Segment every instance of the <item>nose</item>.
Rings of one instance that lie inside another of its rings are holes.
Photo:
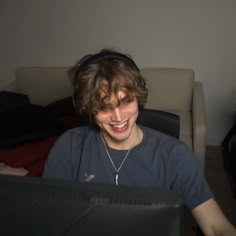
[[[122,112],[120,108],[118,107],[117,107],[112,110],[111,119],[112,121],[117,122],[122,121]]]

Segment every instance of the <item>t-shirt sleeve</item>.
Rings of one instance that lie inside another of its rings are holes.
[[[71,154],[72,146],[72,137],[71,132],[66,132],[58,139],[52,148],[50,152],[46,163],[45,166],[42,177],[47,178],[64,179],[68,179],[68,180],[72,179],[72,165],[71,158],[72,152]]]
[[[171,152],[169,157],[170,165],[170,169],[168,174],[171,179],[171,188],[182,194],[186,206],[190,209],[194,208],[213,197],[212,192],[209,187],[204,174],[204,170],[199,160],[191,150],[184,144],[177,144]]]

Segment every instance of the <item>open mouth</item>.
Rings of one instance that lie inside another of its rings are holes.
[[[128,127],[128,121],[125,121],[125,122],[121,124],[111,125],[109,126],[115,131],[120,131],[118,132],[126,130]]]

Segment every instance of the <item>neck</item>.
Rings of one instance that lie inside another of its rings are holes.
[[[119,150],[128,150],[132,149],[132,148],[140,143],[141,143],[143,137],[143,133],[141,129],[136,125],[135,125],[130,135],[126,140],[120,141],[112,139],[106,134],[101,131],[101,133],[100,133],[104,141],[108,147]]]

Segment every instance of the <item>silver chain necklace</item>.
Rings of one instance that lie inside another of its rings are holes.
[[[111,157],[107,148],[104,140],[101,133],[100,134],[101,138],[105,148],[107,155],[108,156],[111,163],[116,173],[115,176],[115,183],[118,187],[119,181],[118,183],[119,179],[119,172],[127,158],[131,150],[131,149],[128,150],[124,158],[119,167],[120,168],[116,168],[116,167]]]

